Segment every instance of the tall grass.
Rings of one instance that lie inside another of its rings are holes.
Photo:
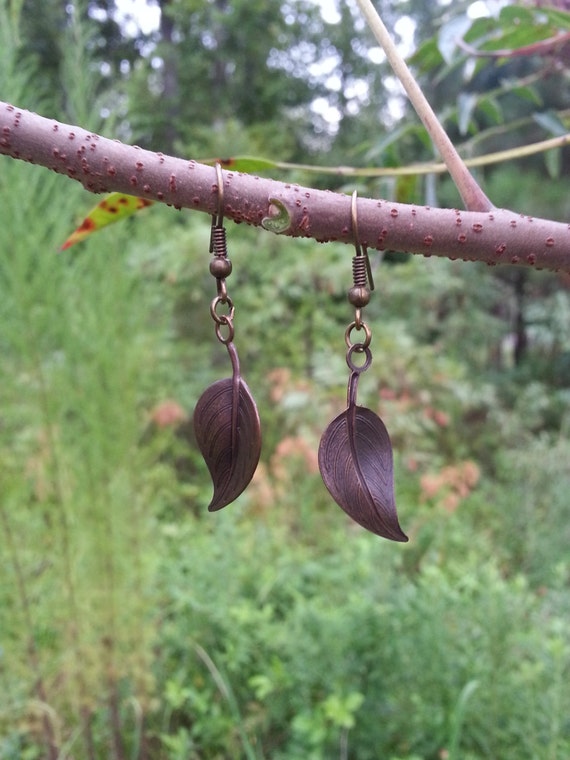
[[[0,522],[3,545],[0,667],[5,680],[0,709],[1,735],[8,737],[2,750],[6,756],[23,757],[26,741],[36,736],[49,759],[77,753],[88,758],[101,756],[103,742],[113,757],[124,757],[130,738],[124,727],[124,697],[148,702],[153,691],[149,668],[151,630],[149,578],[153,560],[143,552],[154,515],[144,509],[147,486],[142,475],[147,465],[138,443],[146,421],[139,379],[153,362],[151,330],[141,337],[148,320],[138,278],[124,255],[128,232],[118,232],[104,247],[97,245],[69,255],[56,253],[84,203],[81,192],[62,178],[5,160],[0,175],[0,334],[2,383],[0,389],[0,480],[2,487]],[[29,98],[34,79],[26,74],[14,33],[1,48],[7,82],[6,93]],[[94,120],[89,73],[64,58],[67,80],[82,117]],[[16,22],[2,2],[2,32]],[[104,704],[108,715],[105,729],[93,725]],[[76,44],[81,31],[74,20],[67,32]],[[85,47],[67,43],[70,55]]]
[[[144,424],[138,379],[152,361],[151,345],[139,336],[146,317],[135,274],[126,265],[120,238],[102,250],[85,250],[75,259],[55,253],[72,217],[67,204],[54,211],[55,199],[65,195],[56,180],[48,178],[35,193],[33,170],[2,175],[15,202],[3,204],[0,213],[1,280],[3,293],[1,334],[3,383],[1,392],[2,524],[9,555],[3,569],[9,573],[1,627],[5,661],[35,681],[37,704],[47,711],[50,704],[82,714],[89,757],[94,757],[89,723],[97,702],[106,699],[113,724],[114,754],[123,756],[117,688],[125,674],[137,673],[142,684],[148,677],[148,639],[145,626],[149,563],[143,553],[143,544],[152,522],[152,514],[144,513],[145,486],[141,475],[147,467],[138,444]],[[54,744],[63,715],[50,714],[49,744]],[[27,215],[17,208],[24,196],[29,204]],[[23,634],[28,642],[27,648],[20,645]]]

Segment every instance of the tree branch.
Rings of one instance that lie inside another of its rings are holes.
[[[148,151],[94,134],[79,127],[63,124],[0,101],[0,153],[48,168],[80,182],[92,193],[118,191],[165,203],[179,209],[183,207],[212,214],[216,213],[218,192],[215,168],[195,162]],[[570,272],[570,225],[526,216],[500,209],[476,212],[432,208],[361,198],[358,202],[358,224],[361,243],[378,250],[391,250],[497,264],[516,264],[551,270]],[[238,223],[243,221],[283,235],[312,238],[320,242],[339,241],[346,243],[353,242],[351,226],[351,200],[349,196],[224,170],[224,215]]]

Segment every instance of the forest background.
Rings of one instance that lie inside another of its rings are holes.
[[[237,339],[244,374],[260,408],[264,437],[262,460],[254,482],[238,502],[214,516],[205,512],[212,486],[192,437],[189,414],[205,386],[228,373],[226,354],[215,338],[208,305],[215,292],[208,270],[209,217],[156,206],[64,253],[57,249],[94,200],[63,177],[3,158],[0,173],[0,484],[0,757],[4,760],[47,758],[244,758],[396,760],[562,760],[570,755],[570,588],[570,279],[565,275],[387,253],[372,256],[377,287],[366,313],[373,332],[373,366],[361,382],[361,401],[382,415],[394,444],[398,510],[410,544],[390,544],[350,524],[323,487],[315,460],[320,434],[345,403],[344,330],[349,321],[350,246],[280,238],[258,230],[228,225]],[[19,106],[148,148],[195,158],[247,155],[320,166],[395,167],[433,158],[432,150],[352,1],[332,4],[326,14],[304,0],[162,0],[159,29],[145,33],[118,13],[113,1],[0,0],[0,93]],[[551,35],[553,18],[531,4],[401,1],[381,9],[439,115],[464,157],[477,156],[569,131],[568,48],[518,57],[478,58],[455,44],[458,32],[479,49],[519,48]],[[555,150],[476,171],[485,191],[498,206],[564,221],[570,217],[567,151]],[[289,181],[408,202],[459,206],[457,192],[445,175],[347,179],[295,169],[281,173]],[[570,25],[560,1],[560,29]]]

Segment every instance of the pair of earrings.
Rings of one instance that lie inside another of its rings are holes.
[[[356,254],[353,258],[353,284],[348,293],[348,300],[355,308],[355,316],[344,333],[347,349],[346,360],[350,372],[347,395],[347,408],[330,423],[321,438],[318,457],[320,470],[324,483],[334,500],[349,516],[364,528],[380,536],[397,541],[408,541],[399,524],[394,500],[392,447],[388,433],[381,419],[370,409],[357,405],[357,392],[360,375],[370,367],[372,360],[370,327],[363,321],[362,311],[369,301],[371,291],[374,287],[367,250],[359,241],[357,214],[357,191],[352,195],[351,218]],[[261,454],[261,429],[258,411],[248,386],[241,376],[238,354],[233,342],[235,306],[227,291],[226,279],[231,274],[232,265],[227,255],[226,232],[223,222],[223,177],[220,165],[216,164],[218,195],[218,212],[212,219],[210,250],[213,257],[210,263],[210,273],[216,278],[217,294],[211,303],[210,310],[218,340],[226,347],[232,364],[232,376],[218,381],[206,389],[196,405],[193,420],[196,439],[213,481],[214,491],[208,511],[216,511],[228,505],[242,493],[253,478]],[[358,332],[362,339],[355,339]]]

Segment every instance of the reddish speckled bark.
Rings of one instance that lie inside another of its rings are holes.
[[[0,153],[43,166],[81,182],[87,190],[96,193],[118,191],[149,199],[213,214],[217,209],[217,182],[215,168],[195,162],[148,151],[99,136],[75,126],[65,125],[0,101]],[[511,264],[570,272],[570,225],[522,215],[498,208],[486,213],[423,207],[362,198],[358,202],[358,224],[362,243],[379,250],[384,249],[484,262],[490,265]],[[224,213],[227,219],[262,226],[275,210],[272,199],[279,201],[287,210],[290,221],[281,234],[313,238],[320,242],[333,241],[352,242],[350,196],[298,186],[224,170]]]

